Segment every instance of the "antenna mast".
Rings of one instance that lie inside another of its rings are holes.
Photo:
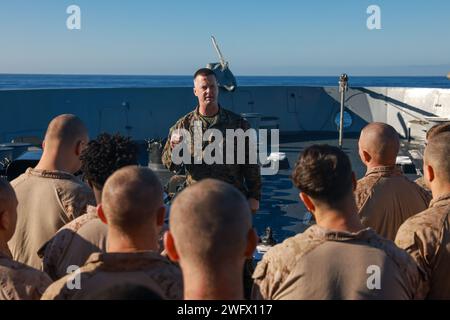
[[[219,57],[221,66],[222,66],[222,69],[225,69],[228,64],[225,60],[221,52],[216,40],[214,36],[211,36],[212,42],[215,49]]]

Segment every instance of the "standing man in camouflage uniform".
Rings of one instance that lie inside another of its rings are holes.
[[[289,300],[318,299],[407,299],[420,298],[416,291],[421,281],[417,266],[407,253],[395,246],[393,242],[380,237],[370,228],[364,228],[358,217],[353,192],[356,183],[349,159],[345,153],[338,148],[324,145],[308,147],[301,156],[293,173],[294,184],[300,189],[300,197],[306,207],[314,216],[317,224],[310,227],[303,233],[290,238],[272,248],[266,253],[254,272],[255,285],[252,298],[259,299]]]
[[[400,227],[395,241],[398,246],[404,249],[409,253],[424,272],[426,276],[424,291],[427,299],[450,299],[450,279],[449,275],[450,265],[450,163],[449,159],[450,151],[450,131],[433,136],[430,140],[425,150],[424,163],[424,177],[432,192],[433,199],[428,209],[410,218]]]
[[[13,260],[7,242],[13,235],[15,230],[17,218],[17,212],[16,210],[18,202],[13,189],[8,182],[0,178],[0,300],[20,300],[39,299],[45,290],[51,283],[50,278],[44,273],[19,262]]]
[[[173,161],[172,156],[172,152],[175,145],[181,142],[178,130],[183,129],[188,131],[191,137],[194,137],[194,128],[197,123],[201,125],[202,138],[206,130],[211,129],[216,129],[220,131],[225,141],[226,129],[241,129],[245,131],[250,128],[248,122],[238,115],[219,106],[218,101],[218,87],[215,75],[212,70],[204,68],[197,71],[194,76],[194,94],[198,98],[199,104],[196,109],[180,119],[176,123],[170,130],[168,140],[165,146],[163,154],[163,163],[169,170],[174,171],[179,169],[181,165],[176,165]],[[233,185],[239,189],[245,196],[248,200],[252,212],[256,212],[259,208],[259,203],[261,195],[261,184],[260,169],[258,164],[250,164],[248,160],[248,144],[246,150],[245,164],[224,164],[213,163],[207,165],[203,159],[201,164],[193,164],[194,160],[189,164],[184,163],[187,176],[187,184],[189,185],[205,178],[213,178],[224,181]],[[211,140],[202,143],[202,151],[213,142]],[[232,159],[236,159],[235,154]]]
[[[398,134],[392,126],[384,123],[375,122],[368,125],[362,130],[359,141],[359,154],[362,161],[367,168],[365,176],[358,181],[355,196],[360,218],[364,226],[373,228],[379,235],[393,241],[401,224],[413,215],[426,209],[430,200],[429,194],[423,189],[406,177],[396,165],[396,159],[400,146],[400,142]]]

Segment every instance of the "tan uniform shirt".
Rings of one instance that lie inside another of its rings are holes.
[[[399,228],[404,221],[413,215],[418,213],[426,209],[431,199],[425,190],[421,188],[416,184],[405,177],[397,167],[379,167],[368,171],[364,177],[358,181],[355,196],[357,206],[359,211],[359,215],[364,226],[373,228],[379,235],[393,241]]]
[[[52,282],[50,278],[44,273],[21,263],[12,260],[10,256],[0,252],[0,300],[38,300],[46,289]]]
[[[87,213],[80,216],[63,227],[37,252],[42,259],[43,270],[54,280],[59,279],[66,275],[69,266],[83,266],[91,254],[97,252],[106,252],[107,226],[98,218],[96,206],[88,206]]]
[[[323,229],[319,225],[314,225],[301,234],[290,238],[269,250],[258,265],[253,275],[255,282],[252,295],[254,299],[292,300],[325,299],[409,299],[418,298],[416,292],[420,279],[418,268],[408,254],[395,246],[393,242],[382,238],[369,228],[356,233],[337,232]]]
[[[75,294],[90,293],[98,290],[103,286],[108,286],[124,284],[137,284],[154,289],[156,283],[161,293],[166,299],[182,299],[183,295],[183,287],[181,270],[176,266],[156,252],[146,251],[147,252],[127,253],[95,253],[91,255],[86,263],[80,270],[80,281],[81,289],[71,289],[67,284],[70,279],[70,275],[63,277],[51,285],[45,292],[42,298],[44,300],[70,300]]]
[[[86,211],[87,204],[95,205],[95,199],[93,193],[90,188],[74,176],[68,173],[57,171],[40,171],[29,168],[26,172],[11,182],[16,193],[19,203],[17,208],[18,216],[17,225],[15,233],[9,244],[14,259],[41,270],[41,261],[37,253],[44,243],[48,241],[60,228]]]
[[[425,294],[428,299],[450,299],[450,193],[431,201],[430,208],[410,218],[400,227],[395,241],[398,246],[404,249],[409,253],[424,272],[426,276],[425,287]]]

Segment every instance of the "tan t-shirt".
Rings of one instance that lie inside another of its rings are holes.
[[[450,299],[450,197],[450,193],[433,200],[430,205],[430,208],[408,219],[399,229],[395,242],[399,247],[404,249],[409,253],[424,272],[426,276],[425,285],[425,294],[427,299]]]
[[[39,300],[46,289],[52,282],[50,278],[45,273],[18,262],[12,260],[11,256],[4,253],[0,252],[0,300]]]
[[[183,287],[181,270],[176,266],[156,252],[148,251],[128,253],[95,253],[91,255],[86,263],[79,271],[80,281],[80,290],[67,285],[71,280],[71,275],[66,276],[53,283],[45,292],[42,298],[44,300],[70,300],[76,295],[88,294],[97,291],[103,287],[124,284],[136,284],[147,287],[153,290],[156,285],[163,297],[167,299],[182,299],[183,295]]]
[[[80,267],[84,265],[91,254],[97,252],[106,252],[107,230],[107,226],[98,218],[96,206],[88,206],[87,213],[80,216],[63,227],[39,250],[38,254],[42,259],[43,270],[55,281],[67,275],[69,266],[76,266]]]
[[[377,167],[367,172],[366,176],[358,181],[355,196],[357,206],[359,211],[359,215],[364,226],[373,228],[377,233],[383,237],[393,241],[401,224],[410,217],[426,209],[431,199],[428,193],[416,184],[405,177],[397,167]]]
[[[29,168],[26,172],[11,182],[18,198],[18,219],[15,233],[9,244],[14,259],[41,270],[41,261],[36,252],[63,226],[85,212],[88,204],[95,205],[95,199],[92,190],[76,177],[69,173],[58,171],[43,171]]]
[[[324,229],[317,225],[313,225],[303,233],[288,239],[268,251],[257,266],[253,276],[255,282],[252,294],[253,299],[288,300],[331,299],[411,299],[418,298],[416,290],[420,282],[419,271],[413,260],[402,250],[396,247],[393,242],[382,238],[369,228],[356,233],[339,232]]]

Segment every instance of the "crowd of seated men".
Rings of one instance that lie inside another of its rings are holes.
[[[35,168],[31,168],[10,183],[0,178],[0,300],[43,299],[184,299],[188,300],[291,299],[450,299],[450,145],[450,127],[448,123],[434,127],[428,134],[424,156],[423,177],[415,183],[407,179],[395,165],[400,143],[398,133],[385,123],[371,123],[362,130],[359,142],[359,155],[367,169],[365,176],[357,181],[348,157],[341,149],[327,145],[311,145],[300,154],[292,174],[292,181],[299,190],[299,199],[314,217],[317,224],[271,248],[254,269],[252,295],[245,295],[243,276],[244,265],[252,256],[259,240],[252,224],[252,211],[246,198],[233,185],[214,179],[204,179],[186,188],[176,196],[171,207],[169,228],[163,228],[166,212],[162,185],[152,169],[137,166],[137,148],[130,139],[119,135],[102,134],[90,142],[87,129],[77,116],[65,114],[52,119],[46,132],[41,159]],[[84,174],[83,180],[73,175],[81,169]]]

